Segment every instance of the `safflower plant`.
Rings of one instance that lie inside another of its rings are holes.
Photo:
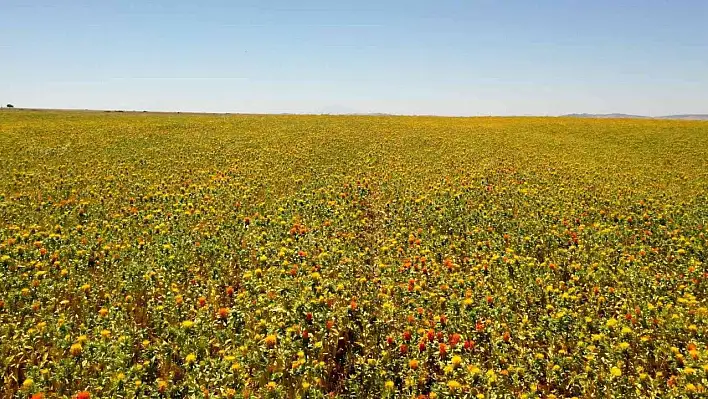
[[[708,123],[679,121],[504,118],[156,115],[17,111],[0,114],[0,363],[0,398],[331,398],[335,397],[442,398],[696,398],[705,396],[708,383],[707,323]]]

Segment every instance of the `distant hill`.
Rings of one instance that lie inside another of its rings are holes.
[[[653,117],[647,116],[616,113],[608,114],[594,114],[582,113],[580,114],[571,114],[563,115],[563,117],[588,118],[607,119],[613,118],[626,119],[656,119],[679,120],[708,120],[708,114],[697,114],[675,115]]]
[[[658,117],[657,119],[666,119],[687,120],[708,120],[708,114],[688,114],[684,115],[674,115]]]

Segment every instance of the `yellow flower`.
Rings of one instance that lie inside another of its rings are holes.
[[[105,339],[110,337],[111,334],[112,333],[108,330],[105,329],[100,332],[101,336]]]
[[[488,370],[486,374],[486,375],[488,382],[493,383],[497,381],[497,376],[494,371],[495,370]]]
[[[462,362],[462,358],[459,356],[456,355],[452,357],[451,361],[452,365],[456,368],[459,367]]]
[[[33,379],[29,378],[26,378],[22,384],[22,388],[28,390],[34,385],[34,383]]]
[[[614,377],[618,377],[622,376],[622,370],[617,367],[612,367],[610,371],[611,375]]]
[[[606,322],[606,326],[609,328],[613,328],[614,327],[618,324],[618,322],[615,318],[611,318]]]
[[[456,391],[460,389],[461,388],[461,384],[458,382],[454,380],[450,380],[452,381],[448,381],[447,385],[450,390],[452,391]]]
[[[192,328],[194,326],[194,322],[190,320],[185,320],[187,321],[183,321],[181,325],[182,325],[183,328],[188,329]]]
[[[390,380],[386,381],[384,386],[386,390],[393,390],[394,386],[394,382]]]
[[[630,344],[626,342],[622,342],[617,346],[621,349],[619,350],[627,350],[630,346]]]
[[[305,381],[303,381],[301,387],[302,385],[302,389],[306,391],[307,390],[310,388],[310,383],[309,383]]]
[[[191,353],[187,355],[185,359],[185,364],[190,364],[195,362],[196,360],[196,355],[192,353]]]
[[[467,368],[468,373],[472,375],[476,375],[481,373],[481,369],[475,365],[468,365]]]
[[[73,356],[79,356],[82,352],[83,348],[81,344],[80,343],[76,343],[70,346],[70,354]]]

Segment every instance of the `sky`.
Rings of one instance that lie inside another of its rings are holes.
[[[708,113],[708,1],[702,0],[532,0],[356,0],[257,0],[241,1],[151,0],[122,1],[100,0],[0,0],[0,102],[18,107],[268,113],[378,113],[456,115],[559,115],[569,113],[625,113],[649,115]]]

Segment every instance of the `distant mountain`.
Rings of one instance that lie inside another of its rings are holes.
[[[678,120],[708,120],[708,114],[698,114],[674,115],[653,117],[647,116],[616,113],[608,114],[594,114],[582,113],[580,114],[571,114],[563,115],[563,117],[585,118],[608,119],[612,118],[619,119],[655,119]]]
[[[650,118],[646,116],[636,115],[618,113],[606,114],[594,114],[582,113],[580,114],[572,114],[562,115],[565,117],[588,118],[620,118],[637,119]]]
[[[708,120],[708,114],[688,114],[684,115],[674,115],[658,117],[657,119],[665,119],[686,120]]]

